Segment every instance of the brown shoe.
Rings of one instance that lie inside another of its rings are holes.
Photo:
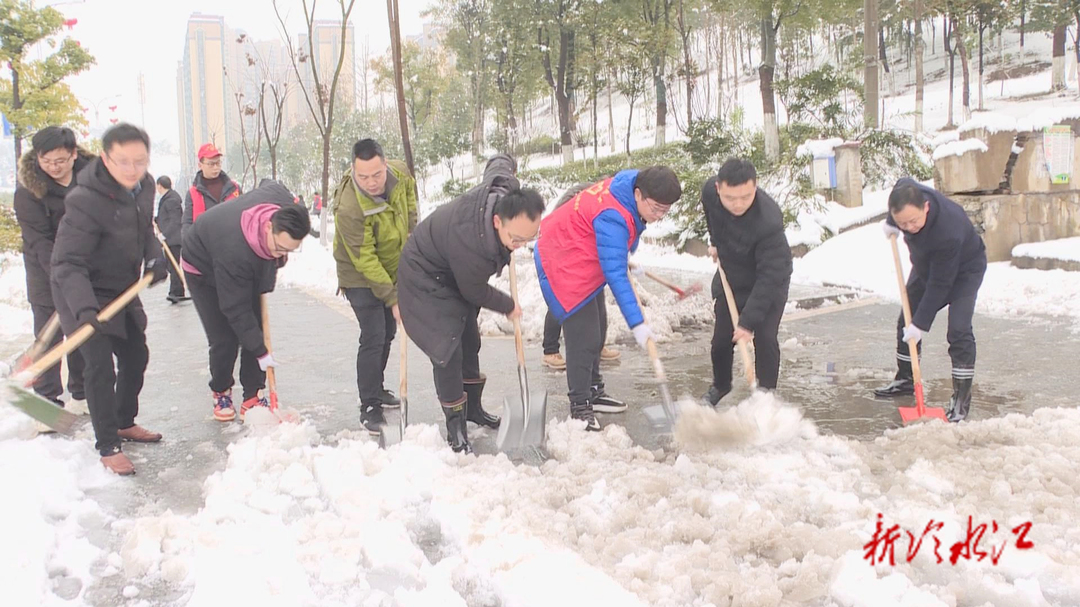
[[[118,430],[117,434],[121,439],[134,442],[147,443],[159,442],[162,438],[162,434],[152,432],[138,425],[134,425],[128,428]]]
[[[601,360],[606,361],[611,361],[619,359],[621,355],[620,351],[604,346],[602,349],[600,355]]]
[[[557,370],[562,370],[566,369],[566,362],[560,353],[555,353],[551,354],[545,354],[543,357],[543,363],[550,368]]]
[[[106,468],[120,476],[127,476],[135,474],[135,469],[129,458],[121,451],[117,448],[113,454],[101,457],[101,462]]]

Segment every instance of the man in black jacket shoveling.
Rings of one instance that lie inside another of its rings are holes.
[[[167,275],[166,262],[152,227],[154,180],[147,174],[150,146],[146,132],[123,122],[108,129],[102,137],[102,154],[78,174],[78,185],[65,197],[66,211],[58,230],[52,256],[51,289],[64,332],[69,335],[82,325],[90,324],[96,331],[79,349],[85,361],[84,375],[86,395],[101,460],[106,467],[120,475],[134,474],[134,467],[121,449],[121,441],[158,442],[162,437],[135,424],[149,354],[145,332],[148,321],[138,296],[103,326],[97,318],[102,308],[138,281],[143,273],[153,273],[152,285],[162,282]]]
[[[214,419],[223,422],[233,421],[236,415],[232,400],[233,372],[237,354],[240,349],[240,381],[243,388],[242,416],[254,406],[267,406],[267,399],[259,393],[265,386],[266,370],[277,365],[265,344],[262,323],[261,295],[274,290],[278,269],[284,265],[288,253],[297,250],[310,229],[310,220],[306,210],[293,203],[293,194],[279,183],[271,180],[264,180],[258,187],[228,204],[215,206],[184,233],[182,265],[194,303],[209,342],[209,363]]]
[[[897,324],[897,373],[892,383],[874,391],[877,396],[911,395],[914,391],[912,366],[907,341],[915,339],[921,357],[921,339],[930,329],[938,311],[949,305],[947,338],[952,366],[953,395],[946,415],[951,422],[963,421],[969,412],[976,354],[976,346],[972,324],[976,300],[987,266],[985,246],[963,208],[934,189],[922,185],[909,178],[901,178],[889,196],[889,218],[882,224],[886,237],[903,235],[909,250],[912,268],[906,287],[912,312],[912,322],[907,326],[902,311]]]
[[[711,348],[713,383],[703,398],[713,407],[731,390],[734,343],[752,339],[756,352],[755,369],[759,387],[768,390],[775,389],[778,381],[780,361],[778,330],[787,300],[792,268],[792,255],[785,235],[782,212],[776,202],[757,186],[757,170],[748,160],[730,159],[722,166],[717,176],[708,180],[703,186],[702,199],[711,242],[710,252],[714,259],[718,257],[730,284],[739,314],[738,326],[734,327],[718,271],[713,277],[712,292],[714,300],[715,325]]]
[[[484,411],[481,400],[485,379],[479,368],[480,336],[476,318],[482,307],[516,318],[522,313],[511,296],[488,285],[489,278],[498,273],[510,262],[510,253],[536,238],[544,208],[543,198],[534,190],[521,190],[515,175],[517,163],[508,155],[497,155],[488,161],[481,184],[451,202],[440,207],[418,224],[404,247],[398,269],[398,306],[403,325],[410,338],[432,360],[437,395],[446,418],[448,442],[455,452],[472,452],[467,435],[466,420],[497,429],[501,419]]]
[[[65,212],[64,197],[76,187],[76,175],[94,160],[94,156],[78,147],[74,132],[66,127],[49,126],[40,130],[32,138],[32,149],[24,154],[19,163],[18,172],[18,186],[14,195],[14,208],[21,231],[28,300],[31,306],[35,334],[40,333],[54,313],[55,308],[50,285],[51,259],[58,229]],[[62,407],[64,403],[59,399],[63,391],[60,365],[55,365],[40,376],[34,385],[35,392]],[[67,355],[69,396],[74,401],[83,401],[85,397],[83,378],[84,360],[77,351]],[[48,347],[55,347],[63,338],[62,333],[56,332]]]
[[[158,212],[155,221],[173,258],[179,263],[181,256],[181,227],[183,211],[183,203],[178,193],[172,189],[172,180],[167,176],[160,176],[157,180],[157,191],[161,196],[158,206]],[[189,299],[186,295],[183,281],[178,271],[170,263],[169,267],[170,279],[170,287],[167,299],[170,303],[176,304]]]

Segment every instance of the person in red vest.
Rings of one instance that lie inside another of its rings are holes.
[[[239,185],[222,170],[222,154],[211,142],[199,147],[198,156],[199,169],[185,199],[182,222],[182,235],[196,221],[201,214],[220,203],[238,197],[241,193]]]
[[[659,221],[681,197],[682,191],[677,175],[668,167],[654,166],[641,170],[624,170],[583,190],[543,220],[534,253],[535,264],[542,292],[550,311],[562,325],[566,348],[566,370],[572,419],[584,421],[586,430],[597,431],[601,428],[593,413],[621,413],[628,405],[606,394],[599,367],[604,338],[600,309],[604,286],[608,285],[638,344],[644,348],[652,333],[637,302],[628,273],[628,255],[636,249],[647,223]]]

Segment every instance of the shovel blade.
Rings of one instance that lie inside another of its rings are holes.
[[[546,442],[547,402],[547,391],[533,393],[530,398],[528,413],[521,441],[521,448],[543,448]]]
[[[8,383],[5,400],[32,418],[48,426],[57,432],[72,437],[82,424],[79,416],[60,407],[31,391],[17,385]]]
[[[504,399],[503,413],[496,440],[496,446],[500,452],[514,452],[520,448],[527,422],[525,404],[521,399]]]
[[[389,423],[384,424],[381,429],[379,437],[379,444],[380,448],[386,449],[401,443],[404,437],[407,423],[408,400],[407,397],[401,397],[401,411],[398,424]]]
[[[921,419],[926,418],[932,419],[936,418],[946,422],[948,421],[943,408],[933,407],[897,407],[904,424],[912,423]]]

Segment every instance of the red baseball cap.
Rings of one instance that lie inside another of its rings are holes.
[[[198,153],[198,159],[201,160],[209,158],[219,157],[223,154],[211,143],[206,143],[199,148]]]

